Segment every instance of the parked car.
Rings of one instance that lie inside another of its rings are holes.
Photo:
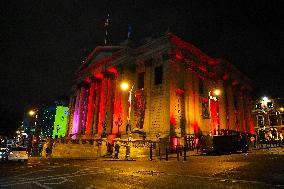
[[[248,147],[248,142],[245,137],[239,134],[240,135],[235,134],[237,135],[231,135],[207,136],[203,136],[201,139],[201,149],[203,152],[208,154],[213,153],[217,154],[230,153],[242,152],[246,152],[249,150]]]
[[[4,162],[8,160],[8,149],[6,148],[1,148],[0,151],[0,162]]]
[[[27,161],[28,159],[28,153],[27,148],[18,146],[14,146],[16,147],[11,147],[11,148],[8,155],[8,161]]]

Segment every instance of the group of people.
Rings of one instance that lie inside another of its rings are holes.
[[[114,147],[114,159],[119,159],[119,152],[120,146],[118,141],[117,141],[114,146],[112,145],[114,144],[108,143],[107,146],[107,153],[110,155],[112,155],[113,151],[113,147]]]
[[[276,128],[272,128],[268,130],[261,129],[258,131],[257,140],[260,144],[267,143],[271,145],[277,145],[277,143],[282,144],[284,143],[283,132],[282,133],[277,131]]]

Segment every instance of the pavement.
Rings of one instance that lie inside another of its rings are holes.
[[[251,150],[246,153],[241,153],[221,155],[207,155],[190,151],[187,161],[183,161],[183,157],[178,161],[175,154],[169,154],[169,161],[161,160],[157,157],[153,157],[153,161],[149,161],[148,157],[140,158],[131,161],[121,157],[117,160],[110,157],[91,159],[73,159],[51,158],[43,159],[39,157],[31,157],[27,163],[14,163],[0,164],[0,188],[7,188],[20,189],[25,188],[34,189],[39,188],[54,189],[67,188],[73,189],[78,188],[89,189],[93,188],[106,189],[140,188],[145,189],[157,188],[166,189],[177,188],[181,189],[185,188],[224,188],[249,189],[254,188],[258,189],[277,188],[284,188],[284,147],[274,147],[272,148],[256,148]]]
[[[130,158],[119,157],[119,159],[115,159],[111,156],[104,157],[90,158],[70,158],[68,159],[81,160],[79,159],[89,160],[110,161],[166,161],[166,157],[164,154],[161,158],[158,156],[154,156],[153,155],[152,160],[150,160],[150,156],[146,156],[135,158],[128,157]],[[267,146],[262,146],[262,147],[259,145],[255,147],[250,149],[247,153],[258,153],[273,154],[284,155],[284,146],[274,146],[270,147],[269,145]],[[196,150],[192,151],[187,151],[186,156],[186,161],[190,161],[190,159],[195,157],[196,156],[209,156],[205,153],[200,152],[202,151],[197,152]],[[180,155],[178,159],[176,153],[171,153],[169,154],[168,155],[168,161],[172,161],[175,160],[180,161],[184,161],[184,154]],[[56,158],[48,157],[50,158],[36,157],[29,157],[29,161],[45,160],[54,159],[67,159],[65,158]]]

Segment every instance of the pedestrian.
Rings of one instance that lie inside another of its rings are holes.
[[[255,135],[251,135],[250,139],[251,143],[252,146],[255,147],[255,140],[256,140],[254,136]]]
[[[114,150],[115,154],[114,158],[117,159],[118,159],[119,150],[120,146],[118,141],[117,141],[114,148],[115,148],[115,152]]]

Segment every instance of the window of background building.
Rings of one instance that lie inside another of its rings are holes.
[[[269,117],[269,124],[270,126],[274,126],[277,125],[277,119],[275,114],[270,114]]]
[[[257,118],[257,123],[259,127],[263,127],[264,125],[264,117],[262,115],[258,115]]]
[[[162,66],[155,67],[155,74],[154,83],[155,85],[162,84],[163,78],[163,66],[161,65]]]
[[[261,103],[257,103],[259,104],[256,104],[255,109],[261,109],[262,107],[261,108]]]
[[[203,79],[199,78],[199,82],[198,80],[199,86],[199,94],[204,94],[204,84]]]
[[[139,73],[138,76],[138,89],[140,89],[144,88],[144,77],[145,73],[143,72],[144,73]]]
[[[273,103],[271,102],[267,102],[267,107],[269,108],[273,108]]]

